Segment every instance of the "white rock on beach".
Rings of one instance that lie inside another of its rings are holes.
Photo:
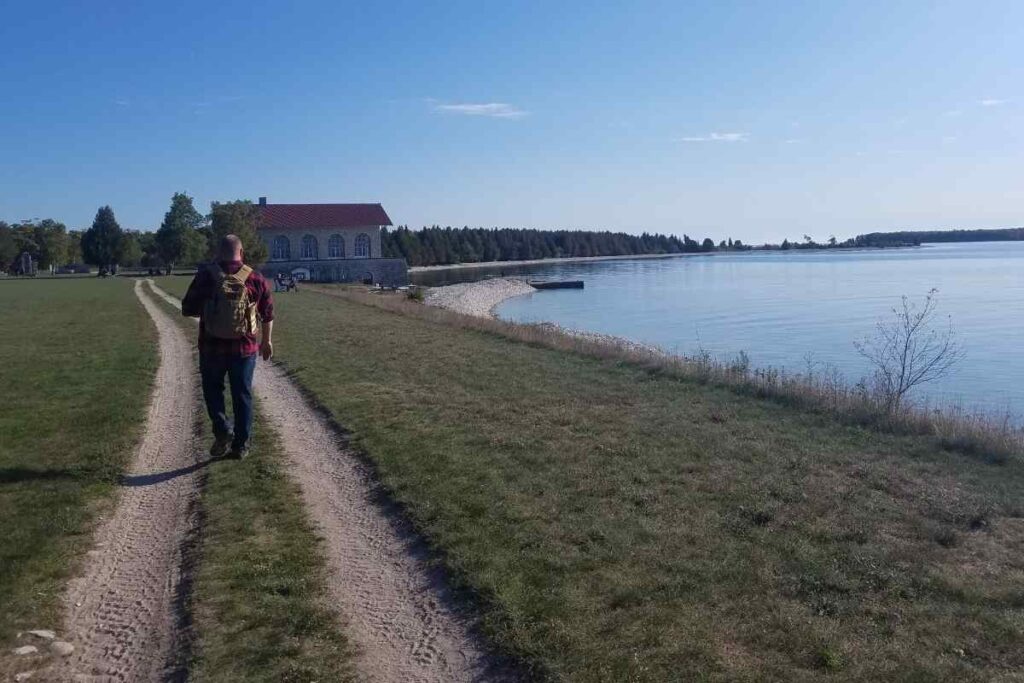
[[[515,278],[496,278],[470,283],[462,283],[429,289],[425,296],[425,302],[430,305],[441,307],[460,313],[481,317],[493,317],[493,309],[506,299],[531,293],[536,290],[524,280]]]
[[[37,629],[26,632],[29,634],[42,639],[51,640],[55,639],[56,635],[54,631],[47,629]]]
[[[17,655],[27,655],[34,654],[38,652],[38,647],[31,645],[26,645],[14,649],[13,652]]]
[[[70,643],[63,641],[54,641],[50,646],[52,651],[58,655],[63,656],[70,656],[74,651],[74,646]]]

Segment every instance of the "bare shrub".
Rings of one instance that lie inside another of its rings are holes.
[[[874,366],[874,386],[888,414],[898,414],[904,409],[910,392],[916,387],[943,377],[965,356],[963,348],[956,340],[951,323],[942,331],[935,327],[937,316],[937,290],[933,288],[927,294],[922,305],[918,306],[906,296],[902,296],[901,305],[892,309],[893,318],[878,322],[874,336],[853,344],[857,351]]]

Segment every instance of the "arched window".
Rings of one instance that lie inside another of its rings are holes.
[[[344,258],[345,254],[344,247],[344,242],[342,236],[338,234],[333,234],[328,241],[328,258]]]
[[[272,246],[272,260],[288,260],[291,258],[290,251],[290,243],[287,237],[283,235],[280,235],[274,238]]]
[[[306,259],[318,259],[318,246],[316,238],[312,235],[307,234],[302,238],[301,247],[301,258]]]
[[[361,233],[355,238],[354,253],[355,258],[370,258],[370,239],[368,235],[364,233]]]

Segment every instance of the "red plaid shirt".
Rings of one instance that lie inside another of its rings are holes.
[[[206,335],[202,312],[205,302],[211,297],[216,281],[206,266],[201,266],[182,300],[182,315],[200,318],[198,344],[200,353],[246,356],[256,355],[260,347],[256,335],[248,335],[239,339],[224,339]],[[262,322],[273,321],[273,303],[268,282],[255,268],[247,279],[245,284],[251,301],[256,301],[258,317]],[[243,265],[241,261],[218,263],[227,275],[237,273]]]

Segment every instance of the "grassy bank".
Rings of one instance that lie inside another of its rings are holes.
[[[0,642],[7,643],[19,629],[60,627],[59,599],[65,582],[88,544],[95,515],[111,504],[118,475],[128,461],[145,418],[147,399],[156,367],[155,330],[133,293],[133,281],[89,279],[69,280],[24,280],[0,283],[0,306],[3,328],[0,338],[0,385],[5,393],[0,409],[0,522],[3,526],[3,541],[0,545]]]
[[[351,666],[352,653],[338,627],[337,616],[324,604],[326,571],[320,542],[307,519],[300,494],[283,470],[284,457],[277,435],[257,416],[250,459],[243,462],[221,461],[206,466],[201,504],[203,520],[190,608],[195,637],[190,679],[200,681],[333,681],[356,680]],[[189,278],[160,278],[158,284],[176,295],[184,294]],[[161,300],[168,313],[177,317],[187,335],[196,335],[196,325]],[[205,436],[211,437],[204,413]]]
[[[988,680],[1022,666],[1023,474],[1019,460],[988,463],[938,448],[934,439],[886,434],[755,397],[610,359],[585,357],[307,292],[278,297],[277,350],[298,379],[347,427],[378,468],[382,478],[483,610],[487,632],[498,645],[532,663],[537,671],[568,680],[814,679],[828,671],[843,679],[898,678]]]
[[[656,348],[605,335],[585,332],[570,332],[550,324],[520,324],[492,318],[464,314],[434,306],[422,306],[401,296],[370,293],[360,287],[310,284],[306,288],[409,316],[462,329],[491,333],[513,340],[600,359],[627,363],[654,372],[726,388],[759,398],[768,398],[794,408],[825,414],[856,426],[869,426],[881,431],[930,437],[937,447],[954,449],[989,462],[997,462],[1024,457],[1024,429],[1009,417],[969,411],[958,405],[943,408],[905,403],[900,411],[888,411],[886,396],[870,387],[867,381],[851,385],[837,369],[827,367],[796,373],[777,368],[754,368],[744,353],[730,360],[717,359],[705,352],[692,356],[667,353]]]

